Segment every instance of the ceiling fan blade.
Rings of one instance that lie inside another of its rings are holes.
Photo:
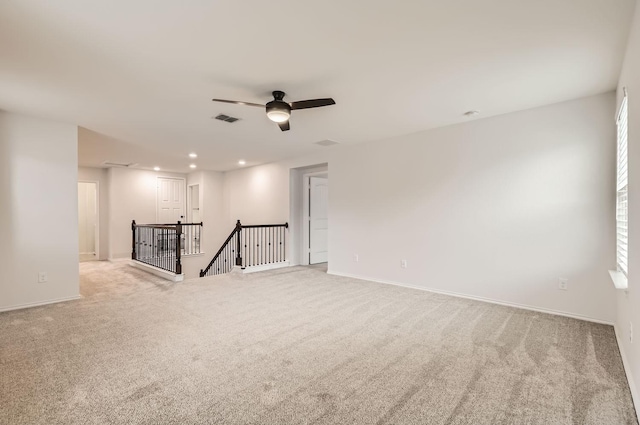
[[[278,125],[282,131],[286,131],[290,130],[290,126],[289,121],[284,121],[286,122],[278,123]]]
[[[321,99],[305,100],[303,101],[291,102],[291,109],[294,110],[313,108],[334,105],[336,102],[331,98],[325,98]]]
[[[264,108],[266,106],[264,105],[254,103],[238,101],[227,100],[221,99],[212,99],[212,101],[219,102],[235,104],[242,105],[258,107]]]

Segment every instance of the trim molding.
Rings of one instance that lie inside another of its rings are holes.
[[[131,260],[130,264],[132,267],[140,269],[155,275],[173,282],[182,282],[184,279],[184,274],[176,274],[150,265],[133,260]]]
[[[50,300],[38,302],[28,303],[6,307],[0,308],[0,312],[5,312],[22,309],[35,307],[47,305],[57,303],[75,300],[83,298],[81,295],[76,295],[78,296],[67,297]]]
[[[282,261],[284,262],[273,263],[256,266],[247,267],[241,271],[246,274],[251,273],[265,271],[269,270],[282,268],[286,267],[290,267],[289,261]]]
[[[585,321],[614,326],[613,322],[561,311],[532,306],[524,304],[514,303],[477,296],[470,295],[438,289],[423,287],[407,284],[391,281],[376,279],[328,270],[327,274],[368,281],[419,290],[473,300],[522,309],[532,311],[549,314],[567,317]]]
[[[614,325],[616,340],[622,361],[625,373],[629,387],[637,417],[638,415],[638,408],[640,405],[640,395],[637,390],[635,383],[631,374],[631,369],[621,342],[621,335],[618,326]]]

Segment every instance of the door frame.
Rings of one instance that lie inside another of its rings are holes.
[[[198,186],[198,191],[199,205],[198,209],[200,213],[200,218],[202,219],[202,198],[200,189],[200,183],[193,183],[191,184],[187,184],[186,189],[186,213],[185,218],[186,222],[193,222],[193,218],[192,214],[193,212],[192,197],[192,190],[191,190],[194,186]]]
[[[156,201],[155,206],[156,224],[169,224],[167,223],[159,223],[159,198],[158,194],[159,186],[159,179],[165,179],[182,180],[183,184],[184,197],[183,202],[183,206],[184,216],[183,222],[186,222],[187,218],[187,192],[186,179],[182,177],[164,176],[156,176],[156,184],[155,193]]]
[[[98,180],[91,180],[79,179],[77,183],[90,183],[95,184],[96,190],[96,221],[94,241],[95,247],[95,256],[97,261],[100,257],[100,211],[100,188]]]
[[[302,231],[303,235],[302,252],[301,265],[309,265],[310,250],[309,246],[310,242],[309,216],[310,212],[310,195],[309,197],[310,186],[309,177],[317,177],[326,176],[327,180],[329,180],[329,172],[328,171],[324,171],[305,173],[302,175],[303,181],[303,198],[302,221]]]

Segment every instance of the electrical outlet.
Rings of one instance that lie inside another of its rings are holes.
[[[358,254],[354,254],[354,262],[359,262],[359,256]]]
[[[561,290],[567,290],[568,288],[568,279],[566,278],[559,278],[558,289]]]
[[[408,260],[405,259],[401,260],[401,268],[402,268],[406,269],[407,267],[407,261]]]
[[[632,343],[633,343],[633,324],[630,320],[629,325],[629,342]]]
[[[48,277],[47,272],[39,272],[38,277],[38,283],[44,283],[48,281]]]

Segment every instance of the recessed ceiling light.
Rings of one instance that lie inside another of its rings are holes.
[[[195,169],[197,167],[196,164],[190,164],[189,167],[193,169]]]
[[[160,171],[160,167],[156,166],[152,168],[154,169],[152,170],[156,171]]]
[[[239,160],[238,163],[240,165],[245,165],[246,163],[246,161],[244,160]]]
[[[189,157],[192,158],[197,158],[198,155],[195,153],[189,153]]]
[[[474,117],[480,114],[480,112],[476,110],[471,110],[466,112],[463,114],[467,117]]]

